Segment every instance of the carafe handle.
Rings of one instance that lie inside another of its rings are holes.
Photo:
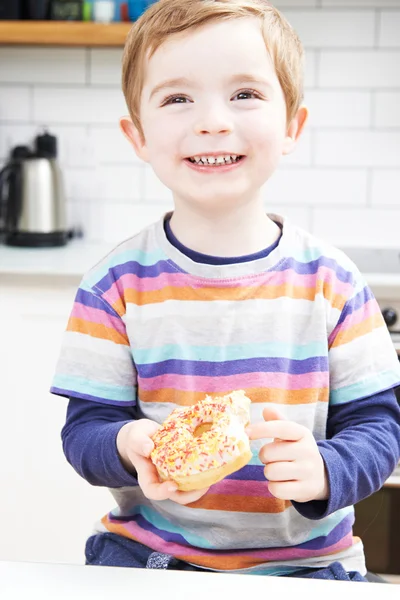
[[[22,209],[22,169],[21,162],[14,160],[6,165],[0,172],[0,233],[4,234],[15,229]]]

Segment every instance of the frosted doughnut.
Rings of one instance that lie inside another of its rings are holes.
[[[220,397],[208,397],[192,406],[173,410],[161,427],[152,438],[155,446],[151,454],[151,459],[155,466],[162,481],[169,480],[176,482],[179,490],[186,491],[201,489],[212,485],[246,465],[252,457],[249,440],[245,430],[250,421],[249,409],[251,402],[242,389]]]

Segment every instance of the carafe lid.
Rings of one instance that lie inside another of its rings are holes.
[[[49,159],[57,157],[57,138],[47,132],[43,133],[45,134],[40,135],[35,138],[36,154],[37,158],[47,158]]]

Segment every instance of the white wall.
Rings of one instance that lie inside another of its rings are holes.
[[[302,38],[307,52],[306,98],[311,114],[309,125],[295,154],[283,161],[282,166],[265,188],[266,207],[289,216],[292,220],[338,245],[398,245],[400,218],[400,0],[276,0]],[[59,137],[61,160],[65,173],[71,219],[84,225],[88,239],[117,242],[154,220],[171,205],[170,195],[148,168],[139,163],[118,129],[118,117],[126,111],[120,87],[120,49],[0,47],[0,161],[5,159],[11,146],[29,141],[45,125]]]

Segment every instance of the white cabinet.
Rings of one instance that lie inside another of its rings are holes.
[[[74,278],[7,276],[0,274],[0,405],[1,409],[0,430],[0,513],[2,517],[0,540],[0,560],[63,562],[68,563],[82,563],[85,540],[91,532],[93,523],[113,507],[113,499],[106,489],[94,488],[78,476],[66,460],[62,451],[60,432],[64,422],[67,400],[50,394],[49,390],[61,342],[79,280]]]

